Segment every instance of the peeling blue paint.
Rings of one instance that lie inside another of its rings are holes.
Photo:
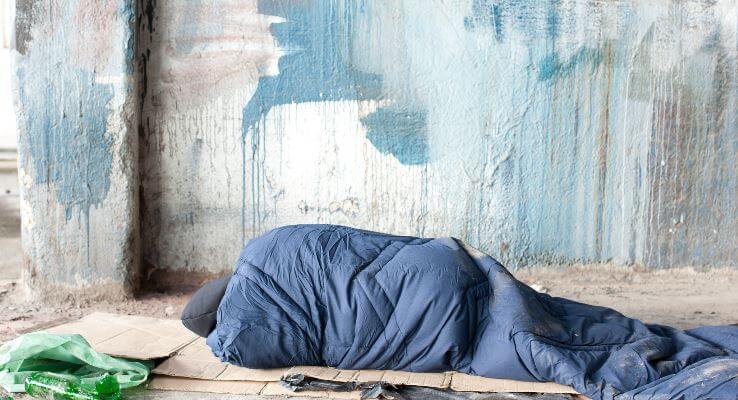
[[[124,40],[126,44],[124,49],[125,71],[127,75],[133,75],[136,61],[135,57],[136,47],[136,38],[134,34],[136,30],[136,7],[135,2],[120,2],[119,13],[123,21],[127,21],[128,27],[124,34],[125,35]]]
[[[473,0],[433,3],[415,0],[328,0],[322,1],[260,0],[258,13],[285,18],[270,29],[282,55],[276,75],[260,78],[253,98],[239,111],[242,116],[242,239],[277,225],[295,222],[295,195],[321,202],[370,187],[357,197],[364,208],[349,222],[379,230],[454,234],[518,267],[536,263],[608,262],[654,266],[695,265],[734,265],[738,248],[731,240],[738,227],[723,216],[735,214],[736,158],[736,47],[722,11],[729,1],[698,0],[692,8],[677,0],[662,2],[575,0]],[[302,134],[300,121],[317,119],[324,116],[325,141],[310,150],[332,154],[328,160],[313,157],[282,159],[298,151],[290,141]],[[363,133],[376,150],[391,157],[366,157],[351,171],[352,161],[344,158],[365,148],[356,136]],[[312,168],[311,181],[295,185],[281,169]],[[292,107],[266,117],[278,105],[310,102],[315,107]],[[336,218],[311,209],[298,218]],[[349,175],[350,187],[332,184]],[[374,110],[359,121],[347,119]]]
[[[428,142],[426,128],[427,113],[422,111],[416,112],[396,110],[385,108],[380,108],[360,120],[367,129],[367,137],[374,146],[383,154],[391,154],[403,164],[410,165],[416,165],[428,162]]]
[[[588,63],[592,72],[602,60],[602,51],[599,49],[590,49],[582,47],[574,55],[570,56],[567,60],[562,62],[558,52],[552,53],[544,57],[538,64],[538,79],[542,81],[558,77],[564,77],[570,75],[580,65]]]
[[[503,7],[495,1],[489,0],[474,0],[472,3],[470,15],[464,18],[464,25],[469,30],[473,30],[480,26],[489,26],[494,30],[495,38],[499,41],[505,38],[502,23],[503,23],[502,14]]]
[[[58,202],[64,206],[66,219],[71,219],[74,209],[87,216],[91,207],[99,205],[104,201],[110,187],[110,176],[112,164],[111,146],[114,140],[106,135],[107,117],[109,113],[107,106],[114,94],[111,85],[95,83],[93,73],[81,69],[61,68],[52,77],[30,67],[19,70],[19,96],[24,108],[24,124],[28,142],[28,150],[33,160],[35,183],[52,185]]]
[[[472,31],[487,27],[491,28],[497,41],[501,41],[507,37],[510,30],[515,30],[527,40],[534,40],[538,38],[544,38],[550,41],[554,41],[561,35],[561,10],[564,6],[560,0],[549,0],[545,1],[533,0],[472,0],[469,9],[468,15],[464,17],[464,25],[467,30]]]
[[[243,110],[243,129],[244,137],[275,105],[298,103],[343,100],[379,99],[382,81],[379,75],[364,72],[354,69],[350,62],[351,47],[350,34],[352,23],[356,10],[349,5],[344,8],[339,6],[339,2],[330,0],[291,0],[287,1],[271,0],[261,0],[258,4],[258,13],[282,17],[286,22],[273,24],[271,30],[278,44],[287,54],[280,58],[278,63],[279,75],[260,77],[255,93]]]

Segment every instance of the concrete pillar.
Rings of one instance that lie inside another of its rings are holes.
[[[24,281],[34,294],[53,299],[73,294],[90,298],[119,298],[131,294],[137,284],[140,264],[139,247],[137,147],[138,103],[135,55],[136,3],[132,0],[114,0],[102,2],[90,0],[18,0],[16,4],[15,59],[15,98],[19,131],[19,176],[21,184],[22,231],[24,254]]]

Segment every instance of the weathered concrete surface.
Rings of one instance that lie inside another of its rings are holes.
[[[258,14],[256,1],[159,2],[144,22],[141,37],[148,43],[141,154],[142,188],[143,254],[146,265],[153,269],[192,269],[206,271],[221,271],[230,268],[241,247],[242,235],[240,228],[242,199],[243,195],[241,141],[242,129],[241,112],[255,89],[260,75],[276,70],[277,50],[269,32],[269,24],[279,19]],[[146,21],[153,21],[153,29],[148,28]]]
[[[15,151],[0,150],[0,281],[19,278],[21,269],[22,257],[20,230],[20,204],[18,186],[17,165],[16,161],[17,157]]]
[[[738,162],[737,4],[730,0],[600,2],[591,0],[499,2],[480,0],[433,3],[417,0],[359,2],[344,0],[204,0],[177,2],[119,0],[108,2],[18,0],[15,39],[24,246],[27,282],[51,295],[57,286],[122,296],[138,283],[141,262],[154,271],[196,271],[215,274],[230,270],[244,241],[278,225],[321,222],[423,236],[456,235],[513,267],[552,263],[611,263],[617,265],[735,267],[738,260]]]
[[[142,180],[144,256],[147,263],[162,269],[219,271],[230,270],[243,241],[282,224],[325,222],[414,235],[454,235],[516,267],[540,263],[610,262],[651,267],[691,266],[738,266],[738,196],[737,9],[735,1],[600,2],[587,0],[502,2],[479,0],[433,3],[417,0],[338,1],[268,0],[242,2],[203,0],[184,3],[157,3],[146,98]]]
[[[11,64],[11,51],[7,48],[0,47],[0,153],[4,149],[17,149],[17,131],[12,103]],[[0,6],[0,18],[7,18],[4,12],[6,7]],[[10,33],[10,28],[6,30]]]
[[[136,108],[136,88],[133,64],[135,8],[133,0],[110,1],[102,3],[89,0],[69,1],[22,0],[16,2],[15,65],[15,93],[19,136],[22,230],[25,265],[24,270],[25,282],[34,289],[35,294],[52,298],[74,292],[88,296],[120,297],[129,294],[138,276],[137,138],[135,134]]]

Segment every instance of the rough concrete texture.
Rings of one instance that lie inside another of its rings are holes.
[[[417,0],[359,2],[346,0],[206,0],[174,2],[120,0],[108,2],[18,0],[15,45],[21,155],[22,207],[28,282],[52,295],[54,286],[124,295],[136,283],[139,260],[151,271],[229,272],[244,241],[278,225],[301,223],[335,223],[401,234],[459,237],[515,268],[543,264],[607,263],[648,267],[737,267],[738,191],[737,5],[731,0],[601,2],[593,0],[499,2],[480,0],[433,3]]]
[[[197,1],[193,2],[158,2],[145,21],[140,35],[147,43],[145,97],[141,166],[142,186],[143,255],[147,266],[153,269],[192,269],[204,271],[221,271],[230,269],[240,250],[243,239],[240,228],[242,199],[241,113],[261,74],[276,70],[277,50],[269,31],[270,24],[280,19],[258,14],[255,1]],[[146,26],[152,20],[153,27]]]
[[[233,1],[161,2],[156,7],[146,96],[142,186],[145,261],[159,269],[229,271],[243,241],[279,225],[298,223],[335,223],[403,234],[460,237],[512,266],[611,262],[619,265],[736,267],[738,258],[737,148],[738,138],[736,5],[734,1],[601,2],[588,0],[500,2],[477,0],[433,3],[415,0],[339,1]]]
[[[9,49],[0,46],[0,153],[5,149],[17,149],[17,130],[13,106],[12,88],[11,79],[12,75],[11,70],[11,53]],[[5,18],[4,11],[4,4],[0,6],[0,18]],[[0,27],[0,35],[2,35],[2,30]]]
[[[85,296],[121,297],[127,295],[134,284],[138,270],[137,145],[135,130],[135,85],[133,71],[133,57],[135,12],[132,0],[111,1],[102,3],[89,0],[71,1],[48,1],[24,0],[17,2],[15,49],[15,93],[19,132],[22,232],[25,261],[24,276],[36,295],[53,298],[72,291]]]
[[[17,168],[15,152],[0,150],[0,280],[15,279],[19,278],[22,261],[20,230],[20,217]]]

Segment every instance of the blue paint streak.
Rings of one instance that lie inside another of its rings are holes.
[[[260,149],[260,124],[265,124],[265,117],[274,106],[287,104],[347,100],[382,100],[382,77],[377,74],[362,72],[351,64],[354,19],[358,17],[371,18],[366,13],[363,4],[354,1],[324,0],[259,0],[258,13],[285,18],[285,22],[271,25],[271,32],[281,49],[287,53],[278,60],[279,75],[261,77],[254,94],[243,109],[242,136],[243,179],[244,189],[242,200],[242,234],[245,240],[246,218],[246,139],[251,133],[251,186],[252,230],[258,231],[260,222],[260,200],[261,167],[258,162],[258,155],[265,150]],[[380,140],[378,135],[372,142],[382,143],[381,151],[404,151],[408,146],[389,145],[389,139]],[[420,159],[427,159],[427,148],[420,156],[411,157],[404,153],[396,154],[397,159],[415,163]],[[424,124],[422,129],[415,133],[419,136],[414,141],[426,143]],[[405,137],[398,140],[410,140]]]
[[[341,9],[337,1],[323,0],[306,1],[300,0],[263,0],[258,3],[258,13],[286,18],[287,22],[272,25],[271,31],[279,46],[288,52],[278,61],[279,75],[260,78],[256,91],[243,111],[243,137],[275,106],[284,104],[325,101],[379,99],[382,81],[381,76],[356,70],[350,65],[352,21],[356,13],[351,2],[346,2],[344,14],[339,14]]]
[[[136,46],[134,33],[137,29],[136,20],[136,10],[135,3],[131,2],[121,2],[119,9],[119,14],[123,20],[128,21],[128,30],[124,33],[126,45],[124,50],[125,64],[125,70],[126,74],[131,75],[134,73],[136,60],[135,54]]]
[[[582,47],[573,55],[565,61],[561,61],[559,54],[556,52],[549,54],[539,61],[538,66],[538,80],[542,81],[569,76],[580,64],[589,63],[593,71],[602,61],[602,51],[599,49],[591,49]]]
[[[384,154],[391,154],[404,164],[409,165],[418,165],[428,162],[428,143],[426,129],[427,112],[418,112],[394,110],[386,108],[380,108],[360,120],[367,129],[367,137],[378,150]]]
[[[502,41],[506,36],[508,30],[516,30],[529,40],[544,38],[554,42],[561,34],[561,24],[560,9],[562,5],[560,0],[550,0],[546,1],[536,0],[473,0],[468,16],[463,19],[466,30],[473,31],[479,28],[488,27],[492,28],[497,41]]]
[[[495,37],[498,41],[504,40],[504,34],[502,22],[502,10],[503,6],[492,0],[474,0],[472,4],[471,15],[464,18],[464,25],[466,29],[473,30],[480,26],[489,26],[494,29]]]
[[[251,187],[252,231],[260,231],[260,197],[261,167],[258,163],[260,136],[258,125],[274,106],[286,104],[338,100],[376,99],[380,97],[381,77],[356,70],[350,64],[349,59],[351,52],[350,35],[353,16],[352,9],[348,6],[345,14],[339,15],[338,2],[331,0],[302,1],[298,0],[259,0],[258,13],[282,17],[286,22],[271,25],[271,32],[281,49],[287,53],[278,60],[279,75],[260,77],[254,94],[243,110],[242,129],[242,179],[243,183],[242,206],[242,237],[246,238],[246,138],[251,132]]]
[[[111,149],[114,139],[105,135],[108,112],[107,105],[114,96],[112,85],[99,85],[94,82],[94,74],[85,70],[59,68],[52,77],[41,71],[35,71],[33,66],[19,69],[19,94],[24,110],[24,121],[30,154],[34,162],[35,184],[53,184],[57,201],[65,207],[65,216],[68,221],[76,209],[88,217],[90,207],[100,205],[109,192],[112,157]]]
[[[560,20],[558,8],[560,7],[560,0],[549,0],[548,5],[546,16],[546,21],[547,37],[553,41],[555,41],[559,36],[560,32]]]

